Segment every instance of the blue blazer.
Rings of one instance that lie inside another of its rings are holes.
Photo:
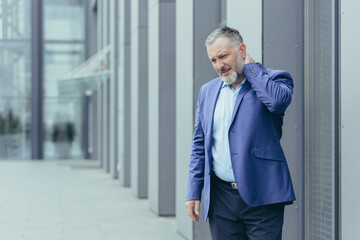
[[[287,163],[280,142],[284,113],[291,101],[293,90],[293,81],[291,75],[284,71],[267,69],[259,63],[249,63],[244,66],[243,72],[247,80],[241,89],[237,97],[228,133],[231,161],[238,190],[245,203],[252,207],[283,202],[291,202],[295,200],[295,196]],[[190,159],[187,193],[187,200],[200,200],[202,191],[204,190],[203,200],[204,206],[204,222],[208,215],[210,199],[210,181],[212,158],[212,139],[213,117],[216,103],[223,81],[219,77],[202,86],[199,95],[194,130],[194,134]]]

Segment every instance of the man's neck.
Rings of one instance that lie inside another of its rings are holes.
[[[241,76],[236,80],[238,81],[236,81],[232,84],[231,85],[232,88],[236,90],[237,86],[239,85],[244,81],[245,77],[243,75]]]

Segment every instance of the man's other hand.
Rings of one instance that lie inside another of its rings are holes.
[[[194,222],[198,222],[199,220],[199,216],[198,216],[200,212],[200,201],[198,200],[190,200],[185,203],[185,205],[186,209],[189,216]]]
[[[250,53],[246,53],[246,58],[245,56],[244,64],[251,63],[251,62],[255,62],[255,60],[248,54]]]

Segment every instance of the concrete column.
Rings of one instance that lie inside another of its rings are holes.
[[[90,133],[90,127],[92,123],[91,112],[90,108],[92,108],[91,101],[92,93],[85,92],[85,93],[82,98],[82,102],[81,107],[82,107],[81,112],[82,116],[81,121],[82,122],[81,127],[82,134],[81,139],[81,148],[85,159],[89,159],[90,158],[89,149],[91,136]]]
[[[131,82],[131,149],[131,185],[134,195],[140,198],[146,198],[148,195],[148,102],[148,29],[147,25],[148,17],[148,0],[133,0],[131,4]]]
[[[131,58],[130,53],[131,42],[130,39],[131,35],[130,28],[130,0],[120,0],[119,5],[119,21],[120,25],[119,30],[120,31],[119,38],[119,84],[118,88],[119,104],[119,128],[118,130],[119,142],[118,146],[119,150],[119,160],[118,167],[120,184],[123,186],[130,186],[131,174],[131,161],[130,156],[131,151],[130,142],[132,134],[131,133],[131,122],[130,118],[131,114],[130,109],[130,71],[130,62]]]
[[[227,7],[226,14],[227,12],[226,25],[236,29],[240,32],[247,47],[247,50],[251,55],[257,62],[262,62],[262,22],[263,18],[262,13],[262,1],[244,0],[227,0]],[[241,19],[250,19],[252,20],[245,24]],[[239,9],[247,9],[241,12],[241,18],[240,20]]]
[[[102,84],[102,126],[101,124],[102,132],[102,143],[101,141],[102,147],[102,166],[105,171],[108,172],[109,166],[108,158],[109,154],[108,149],[108,127],[109,129],[108,120],[108,81],[107,77],[104,77]]]
[[[149,97],[149,121],[148,125],[149,131],[149,196],[150,208],[158,215],[175,215],[175,1],[165,1],[153,0],[149,2]]]
[[[131,66],[131,22],[130,15],[131,11],[130,6],[131,5],[130,0],[125,0],[125,10],[124,19],[125,17],[124,25],[125,23],[124,29],[125,33],[124,62],[124,67],[127,71],[124,71],[124,89],[126,89],[124,96],[125,97],[124,102],[125,107],[124,110],[125,120],[124,118],[125,128],[124,134],[125,133],[124,167],[124,171],[123,186],[130,186],[131,182],[131,95],[129,90],[131,89],[130,78],[131,80],[131,70],[130,72]]]
[[[103,124],[103,99],[103,83],[98,80],[99,81],[98,86],[97,103],[98,109],[97,107],[98,115],[97,114],[98,122],[98,127],[97,125],[98,135],[97,148],[98,150],[97,154],[97,158],[100,164],[100,167],[103,167]]]
[[[102,130],[103,126],[102,121],[102,111],[103,107],[102,102],[102,84],[98,82],[97,95],[96,93],[97,103],[97,123],[98,123],[96,129],[97,133],[96,134],[98,138],[97,137],[96,144],[96,153],[95,157],[99,162],[101,167],[103,166],[102,149]],[[98,51],[102,49],[103,45],[103,22],[102,5],[102,0],[97,0],[97,49]]]
[[[91,100],[92,102],[92,112],[91,116],[92,120],[91,131],[91,138],[92,136],[90,148],[91,159],[97,159],[99,149],[98,148],[98,141],[99,143],[98,134],[98,130],[99,126],[98,121],[98,111],[99,107],[98,96],[98,89],[96,89],[93,93]]]
[[[102,39],[103,41],[103,31],[102,24],[103,20],[102,13],[102,0],[97,0],[97,51],[99,51],[103,46]]]
[[[102,0],[102,9],[101,7],[102,13],[102,26],[101,24],[102,32],[102,47],[104,47],[108,45],[109,43],[109,6],[109,0]]]
[[[358,146],[360,131],[359,125],[360,117],[358,94],[360,87],[360,82],[356,81],[357,77],[357,61],[358,54],[353,53],[360,53],[360,47],[358,43],[360,40],[360,33],[357,31],[353,31],[357,26],[357,19],[360,20],[357,10],[360,6],[360,2],[356,1],[340,1],[341,17],[340,35],[341,39],[340,44],[340,52],[339,61],[341,62],[340,69],[340,90],[336,88],[340,97],[340,113],[341,123],[339,126],[341,134],[340,141],[340,154],[341,168],[339,169],[341,178],[340,181],[341,197],[340,205],[341,212],[340,223],[341,234],[340,239],[350,239],[360,235],[359,221],[360,209],[359,203],[360,199],[360,194],[358,190],[355,190],[358,183],[360,183],[360,177],[359,172],[360,164],[357,150]]]
[[[103,99],[104,103],[103,104],[104,108],[103,111],[103,124],[104,122],[103,129],[103,167],[106,172],[110,172],[110,115],[110,105],[109,107],[110,97],[109,99],[110,93],[109,79],[107,76],[104,80]],[[103,35],[103,47],[110,45],[110,26],[109,28],[110,22],[110,17],[109,15],[110,11],[109,0],[102,0],[103,6],[102,4],[103,23],[102,21]],[[104,55],[104,59],[103,64],[107,69],[111,69],[110,62],[110,55]]]
[[[44,155],[44,129],[43,120],[44,114],[43,110],[44,106],[44,93],[43,88],[44,84],[43,69],[43,30],[42,32],[43,0],[32,0],[31,11],[32,12],[31,19],[31,35],[32,33],[31,42],[31,87],[31,136],[31,159],[43,159]]]
[[[108,156],[109,153],[108,148],[109,138],[108,134],[109,130],[108,119],[108,80],[105,78],[101,80],[102,89],[101,92],[102,101],[101,107],[102,105],[101,113],[102,111],[101,118],[101,126],[100,124],[101,132],[101,165],[107,173],[109,171],[109,167]],[[101,49],[108,45],[109,43],[108,33],[109,31],[108,27],[109,23],[108,18],[109,20],[108,11],[108,0],[102,0],[98,3],[100,4],[99,12],[100,10],[101,25],[99,26],[101,35]],[[108,56],[104,55],[104,59],[102,63],[106,68],[109,68]]]
[[[83,5],[85,9],[85,56],[85,60],[89,59],[92,56],[97,52],[97,42],[99,34],[98,35],[97,28],[97,13],[93,10],[95,9],[93,1],[83,1]]]
[[[116,0],[110,0],[110,39],[111,49],[110,64],[111,68],[110,85],[110,111],[109,115],[110,119],[110,170],[113,178],[116,179],[118,178],[118,172],[117,168],[118,160],[118,115],[118,99],[119,95],[118,90],[118,68],[119,60],[118,62],[119,42],[118,35],[119,31],[118,24],[118,8],[119,2]]]
[[[204,84],[217,76],[216,72],[214,71],[208,58],[205,46],[205,41],[207,37],[213,30],[219,26],[220,13],[218,0],[185,0],[176,2],[176,120],[176,219],[177,225],[180,233],[189,239],[211,239],[208,223],[204,223],[202,219],[197,223],[193,223],[187,215],[184,205],[186,199],[186,193],[189,159],[193,134],[193,127],[197,105],[197,100],[200,87]],[[201,206],[201,216],[203,214]]]
[[[193,87],[194,75],[194,62],[193,58],[194,48],[194,35],[193,0],[184,0],[182,1],[176,1],[176,222],[178,231],[189,240],[193,239],[193,224],[186,213],[184,205],[186,196],[188,169],[189,159],[191,147],[193,131],[194,117],[194,91]]]

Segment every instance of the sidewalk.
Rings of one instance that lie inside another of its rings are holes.
[[[159,217],[150,211],[148,200],[142,200],[135,198],[129,188],[120,187],[119,181],[113,179],[101,169],[96,167],[96,163],[90,161],[73,162],[65,160],[61,161],[32,161],[0,160],[0,240],[129,240],[133,239],[152,240],[184,240],[176,231],[175,219]]]

